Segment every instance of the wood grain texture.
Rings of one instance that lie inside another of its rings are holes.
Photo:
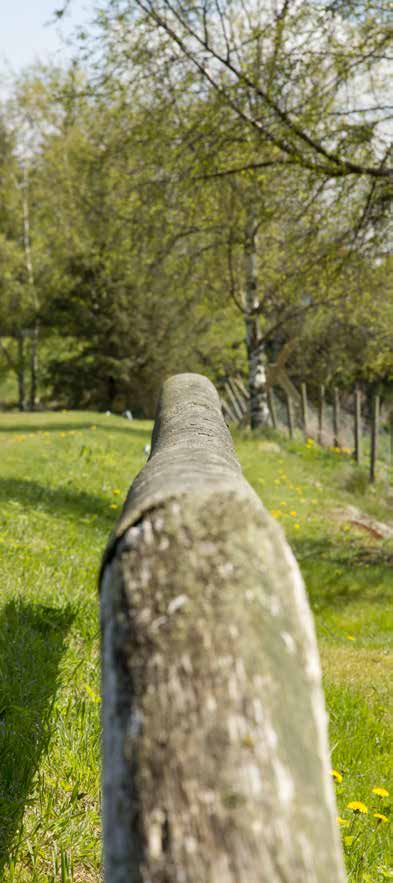
[[[150,460],[134,484],[105,557],[101,585],[102,650],[103,654],[104,842],[106,883],[342,883],[345,879],[335,817],[320,670],[312,619],[300,573],[280,527],[268,516],[256,495],[242,477],[214,388],[202,377],[182,374],[166,383],[157,415]]]

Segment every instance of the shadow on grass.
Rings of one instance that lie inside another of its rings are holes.
[[[41,756],[47,749],[50,736],[50,716],[58,685],[59,664],[65,649],[66,636],[74,617],[71,607],[58,608],[32,604],[19,600],[8,602],[0,612],[0,873],[9,860],[32,785],[34,775],[39,765]]]
[[[115,426],[112,424],[105,425],[101,424],[95,424],[93,420],[90,422],[82,423],[76,422],[42,423],[28,423],[8,424],[0,423],[0,433],[21,434],[35,434],[44,432],[53,433],[68,432],[72,431],[76,433],[79,431],[90,430],[95,427],[94,431],[107,433],[113,432],[127,434],[133,437],[138,437],[146,441],[150,441],[151,431],[151,427],[142,428],[133,426],[133,422],[124,421],[124,425]]]
[[[348,543],[332,542],[326,538],[314,539],[308,537],[293,544],[294,551],[303,574],[312,605],[317,605],[319,609],[328,608],[342,608],[355,602],[371,604],[390,605],[392,594],[392,550],[381,547],[366,548],[356,542]]]
[[[82,491],[78,492],[65,487],[53,488],[32,480],[11,478],[0,478],[0,501],[17,501],[27,509],[41,510],[52,514],[56,514],[74,519],[89,515],[96,515],[105,522],[112,523],[114,519],[114,513],[108,507],[108,501],[99,496]]]

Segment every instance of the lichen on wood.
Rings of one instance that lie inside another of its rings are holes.
[[[105,557],[101,585],[101,603],[103,663],[104,823],[105,880],[109,883],[342,883],[345,879],[336,826],[319,661],[311,615],[299,570],[282,532],[241,475],[215,390],[204,377],[181,374],[165,384],[156,420],[151,458],[132,488]]]

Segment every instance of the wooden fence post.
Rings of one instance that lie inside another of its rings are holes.
[[[244,415],[243,410],[234,394],[232,388],[227,381],[225,384],[224,390],[229,400],[231,408],[236,415],[237,420],[240,424],[242,422]]]
[[[303,428],[305,440],[307,440],[308,436],[308,411],[307,388],[306,383],[301,383],[301,400],[302,418]]]
[[[243,420],[247,416],[248,410],[248,401],[244,399],[244,398],[239,389],[232,378],[228,378],[227,385],[232,391],[233,395],[237,402],[240,410],[242,414]]]
[[[340,405],[339,392],[337,387],[334,387],[333,394],[333,443],[334,447],[340,447]]]
[[[225,399],[221,397],[220,401],[223,414],[225,420],[229,422],[238,423],[238,418],[230,407]]]
[[[267,393],[268,397],[268,405],[270,413],[273,428],[276,430],[278,427],[276,409],[275,405],[275,401],[273,391],[270,386]]]
[[[330,765],[319,661],[312,619],[299,569],[280,529],[242,476],[222,414],[216,390],[206,378],[187,374],[171,378],[163,387],[154,427],[150,459],[133,484],[104,556],[101,580],[104,863],[105,883],[284,883],[345,883]]]
[[[391,411],[389,417],[390,442],[390,459],[391,465],[393,462],[393,411]]]
[[[378,394],[374,393],[372,400],[372,410],[371,433],[370,462],[370,466],[369,479],[371,483],[374,483],[376,479],[376,468],[378,448],[379,421],[380,411],[380,398]]]
[[[318,441],[319,445],[323,445],[323,431],[324,423],[325,401],[325,387],[321,383],[319,390],[318,415]]]
[[[356,387],[354,397],[354,459],[359,466],[361,462],[361,392],[358,386]]]
[[[293,404],[291,396],[286,392],[286,403],[287,413],[288,431],[290,439],[294,439],[294,423]]]

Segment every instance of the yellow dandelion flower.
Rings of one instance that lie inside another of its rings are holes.
[[[347,820],[341,817],[337,817],[336,820],[339,826],[344,827],[349,826],[350,822]]]
[[[119,506],[115,503],[111,503],[113,504],[110,504],[110,508],[113,509],[117,509],[118,507]]]
[[[372,789],[372,793],[382,797],[388,797],[390,792],[386,789],[382,787],[375,787],[373,788]]]
[[[113,495],[117,496],[120,495],[121,491],[117,488],[112,490]]]
[[[297,516],[297,512],[294,510],[290,512],[290,514],[292,517],[296,517]]]
[[[343,777],[341,773],[338,771],[334,769],[331,769],[330,772],[331,776],[333,777],[336,782],[340,783],[343,781]]]
[[[380,813],[373,813],[373,815],[378,821],[378,823],[386,823],[390,820],[384,814]]]
[[[355,637],[352,635],[349,634],[345,637],[347,637],[347,640],[351,641],[355,641]]]
[[[297,530],[301,529],[300,528],[300,524],[299,523],[295,523],[294,525],[294,529]]]
[[[350,847],[352,845],[354,838],[354,836],[345,836],[344,838],[344,842],[346,846]]]
[[[347,808],[352,810],[353,812],[357,812],[365,814],[369,812],[367,807],[363,802],[359,801],[351,801],[351,802],[347,804]]]

